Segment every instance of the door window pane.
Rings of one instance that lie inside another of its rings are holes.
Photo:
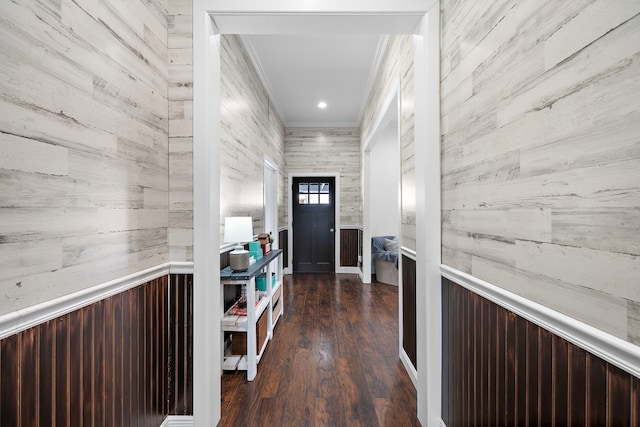
[[[329,183],[322,183],[320,187],[320,192],[323,193],[329,193]]]
[[[309,186],[309,193],[318,193],[319,189],[319,184],[317,183],[310,183]]]
[[[318,204],[319,202],[319,195],[317,194],[309,194],[309,204]]]
[[[300,183],[299,186],[299,193],[308,193],[308,184],[306,183]]]
[[[330,204],[330,201],[329,194],[320,194],[320,204]]]
[[[308,194],[299,194],[298,201],[299,204],[308,204]]]

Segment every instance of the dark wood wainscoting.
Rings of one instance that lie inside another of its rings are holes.
[[[359,244],[359,229],[340,229],[340,266],[349,266],[356,267],[358,266]]]
[[[168,350],[169,361],[168,378],[168,413],[172,415],[193,415],[193,409],[193,288],[193,274],[171,274],[170,279],[170,296],[171,300],[169,322],[169,335],[168,340],[170,344]]]
[[[402,339],[404,350],[415,368],[417,368],[417,356],[416,313],[416,261],[404,255],[402,257],[402,304],[403,310],[402,321],[403,335]]]
[[[101,426],[160,426],[167,414],[192,415],[193,375],[192,353],[193,321],[193,290],[191,273],[161,277],[4,339],[0,341],[0,426],[92,425]]]
[[[363,254],[363,231],[362,229],[358,229],[358,250],[359,260],[362,260]],[[362,261],[359,261],[358,266],[362,272]]]
[[[289,230],[285,229],[284,230],[280,230],[278,236],[278,240],[279,248],[283,250],[282,258],[283,264],[283,268],[288,268],[288,231]]]
[[[444,278],[442,284],[443,342],[442,417],[447,426],[490,425],[553,425],[640,426],[640,380],[544,329],[460,286]]]

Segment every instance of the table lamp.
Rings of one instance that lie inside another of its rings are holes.
[[[233,271],[246,271],[249,266],[249,252],[243,248],[243,243],[253,241],[253,232],[252,217],[225,217],[225,224],[224,241],[228,243],[237,243],[237,246],[230,253],[230,266]]]

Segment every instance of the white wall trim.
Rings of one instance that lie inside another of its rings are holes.
[[[402,255],[406,256],[414,261],[416,261],[417,260],[416,255],[416,251],[411,249],[404,246],[401,246],[401,255]]]
[[[637,377],[640,377],[640,347],[616,337],[610,334],[549,308],[480,279],[445,265],[440,265],[442,276],[503,307],[570,342]]]
[[[352,274],[359,275],[360,271],[359,267],[347,266],[340,266],[336,268],[336,273],[347,274]]]
[[[132,288],[171,273],[182,274],[193,274],[193,263],[187,262],[176,262],[174,263],[165,263],[85,289],[47,301],[25,308],[14,311],[0,316],[0,339],[2,339],[84,307]]]
[[[417,388],[417,370],[413,365],[409,357],[402,347],[400,350],[400,358],[404,366],[406,371],[410,378],[415,388]]]
[[[193,274],[193,262],[171,262],[170,265],[170,273],[173,274]]]
[[[357,229],[362,230],[362,227],[358,225],[341,225],[340,227],[341,231],[343,229]]]
[[[164,420],[160,427],[190,427],[194,426],[193,416],[183,416],[169,415]]]
[[[422,425],[436,425],[441,418],[442,342],[441,289],[441,187],[440,160],[441,156],[440,101],[440,0],[432,1],[418,29],[418,36],[414,36],[414,137],[415,145],[416,267],[416,302],[418,306],[425,308],[416,312],[417,365],[419,370],[417,391],[418,401],[418,418]]]

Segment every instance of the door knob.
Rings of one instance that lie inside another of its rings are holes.
[[[330,232],[334,232],[334,229],[332,228],[331,227]]]

